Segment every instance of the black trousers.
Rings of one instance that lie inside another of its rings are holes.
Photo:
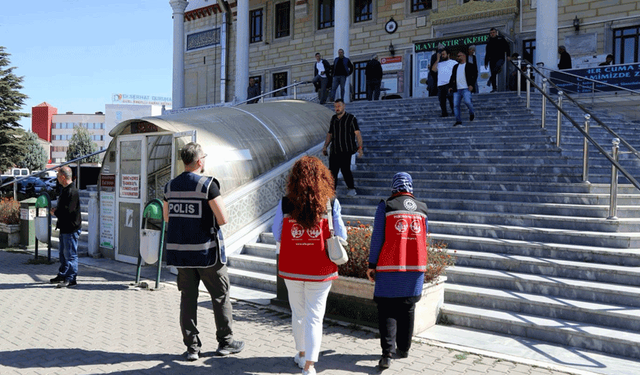
[[[449,86],[448,85],[444,85],[442,86],[438,86],[438,95],[441,111],[441,115],[443,116],[448,116],[446,104],[447,99],[448,99],[450,106],[452,114],[453,112],[453,96],[449,94],[448,90]]]
[[[354,189],[354,181],[350,166],[352,155],[351,153],[330,153],[329,160],[329,168],[334,179],[334,188],[337,188],[337,177],[340,170],[344,178],[346,184],[349,189]]]
[[[183,341],[189,352],[196,353],[200,351],[202,344],[198,336],[199,332],[197,327],[198,288],[201,280],[211,296],[216,327],[216,338],[220,345],[226,345],[232,341],[232,307],[229,295],[229,279],[226,265],[219,263],[212,267],[206,268],[178,268],[177,287],[181,291],[180,314],[180,323],[183,336]]]
[[[415,304],[420,300],[420,296],[415,297],[386,298],[378,297],[374,297],[374,301],[377,303],[379,323],[380,340],[383,356],[392,356],[396,349],[408,352],[411,346],[412,338],[414,329],[415,311]]]

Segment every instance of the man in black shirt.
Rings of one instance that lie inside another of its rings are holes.
[[[336,99],[336,91],[340,85],[340,98],[344,101],[346,78],[354,71],[354,67],[349,58],[344,56],[344,50],[339,48],[338,53],[338,57],[334,59],[333,74],[333,79],[331,93],[331,98],[335,100]]]
[[[563,70],[572,68],[572,64],[570,54],[565,50],[567,49],[563,46],[559,46],[558,48],[558,52],[560,55],[560,60],[558,65],[558,69]]]
[[[249,81],[249,85],[247,89],[247,99],[251,99],[256,97],[260,95],[260,86],[256,83],[254,78],[250,78]],[[257,103],[259,99],[248,100],[247,104],[252,104]]]
[[[380,62],[378,60],[378,56],[376,53],[372,58],[367,64],[365,69],[366,83],[366,96],[368,101],[375,100],[379,100],[380,94],[381,83],[383,72]]]
[[[51,214],[57,216],[57,221],[56,228],[60,230],[59,249],[59,256],[60,264],[58,275],[49,281],[52,283],[58,283],[57,288],[64,288],[74,286],[77,284],[76,278],[78,269],[78,241],[81,230],[81,214],[79,194],[72,181],[72,172],[69,166],[63,166],[58,170],[57,177],[62,189],[58,198],[58,203],[56,208],[52,208]]]
[[[336,114],[331,117],[329,132],[327,134],[322,152],[326,157],[328,144],[331,144],[331,149],[329,155],[329,167],[334,179],[334,184],[337,188],[337,177],[340,170],[347,186],[349,190],[347,194],[352,196],[356,195],[353,177],[350,167],[352,155],[357,152],[359,157],[363,157],[363,143],[357,120],[354,115],[345,112],[345,102],[341,99],[336,99],[334,105]]]
[[[505,62],[505,57],[508,61],[510,58],[510,48],[508,43],[503,36],[498,35],[498,31],[494,28],[491,28],[489,42],[487,42],[485,59],[484,63],[485,67],[490,66],[491,76],[486,86],[492,86],[492,92],[497,92],[497,87],[496,78],[498,73],[500,72]]]

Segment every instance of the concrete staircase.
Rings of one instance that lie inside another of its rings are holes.
[[[476,119],[454,128],[452,117],[440,119],[438,102],[434,98],[352,103],[347,106],[347,111],[356,114],[364,137],[365,156],[354,169],[358,196],[348,198],[342,181],[338,193],[346,221],[372,223],[376,203],[389,195],[391,178],[395,172],[406,171],[413,176],[416,196],[427,203],[429,210],[429,226],[432,240],[445,242],[456,257],[456,266],[449,268],[441,324],[519,336],[634,358],[640,357],[640,193],[630,185],[621,185],[618,194],[618,220],[608,220],[610,168],[607,161],[591,148],[590,183],[582,183],[582,138],[566,121],[562,126],[562,148],[555,147],[555,111],[549,110],[546,129],[540,128],[540,100],[533,100],[532,110],[525,109],[525,101],[511,92],[475,96]],[[241,254],[229,258],[232,283],[275,292],[275,247],[272,234],[263,233],[257,243],[247,244]],[[603,119],[633,145],[640,145],[640,124],[625,122],[602,115]],[[624,154],[620,162],[640,178],[640,163]],[[610,150],[611,138],[592,125],[591,135]],[[463,121],[469,118],[463,105]]]

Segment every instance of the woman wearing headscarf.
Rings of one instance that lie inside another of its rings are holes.
[[[318,158],[305,156],[295,163],[290,174],[287,186],[287,195],[283,197],[277,209],[272,229],[276,241],[280,243],[278,273],[285,281],[292,313],[292,328],[297,352],[294,357],[294,362],[303,369],[302,374],[316,374],[314,365],[318,360],[322,336],[322,326],[328,294],[333,280],[339,276],[337,266],[328,257],[325,250],[325,240],[330,237],[328,218],[328,209],[330,209],[335,234],[346,239],[347,233],[341,217],[340,203],[335,198],[334,181],[330,172]]]
[[[400,172],[394,176],[392,186],[392,195],[379,203],[375,216],[370,250],[368,276],[369,280],[375,281],[374,300],[377,304],[382,355],[378,365],[383,369],[389,367],[394,354],[401,358],[408,357],[413,332],[415,315],[415,305],[421,297],[427,262],[427,234],[428,226],[426,204],[416,200],[413,194],[412,178],[408,173]]]

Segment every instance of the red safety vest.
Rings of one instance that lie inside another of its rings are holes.
[[[325,248],[325,240],[331,236],[328,224],[328,219],[325,215],[314,228],[305,229],[287,214],[290,212],[288,201],[285,196],[282,206],[284,215],[279,260],[279,276],[286,279],[313,282],[320,282],[332,280],[338,277],[337,266],[328,258]]]
[[[427,235],[428,225],[426,204],[418,201],[411,195],[407,193],[401,193],[393,196],[386,201],[385,238],[376,267],[376,272],[425,272],[427,264]]]

